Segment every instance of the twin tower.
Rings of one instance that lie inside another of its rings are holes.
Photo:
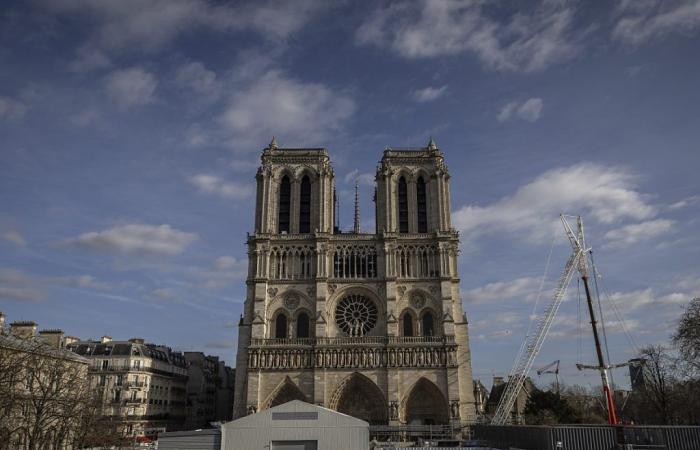
[[[457,265],[458,235],[451,227],[449,176],[444,157],[432,139],[426,148],[386,149],[376,172],[376,233],[340,232],[335,223],[334,174],[326,148],[280,148],[274,139],[263,151],[257,177],[255,232],[248,237],[249,268],[244,312],[239,325],[234,418],[297,399],[343,412],[376,425],[429,424],[470,424],[476,419],[467,322],[461,306]]]

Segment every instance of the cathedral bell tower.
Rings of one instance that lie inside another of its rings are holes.
[[[334,174],[325,148],[279,148],[275,139],[263,151],[258,175],[254,233],[248,236],[249,273],[246,282],[246,298],[239,326],[234,418],[296,399],[333,409],[377,425],[397,426],[451,424],[457,429],[475,420],[473,388],[467,322],[462,310],[457,263],[459,236],[450,223],[449,175],[442,155],[432,138],[426,148],[386,148],[376,173],[377,232],[361,233],[357,210],[354,230],[343,231],[334,227]]]

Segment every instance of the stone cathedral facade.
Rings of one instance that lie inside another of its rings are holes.
[[[470,424],[476,419],[467,321],[461,305],[457,264],[459,235],[451,226],[449,175],[443,156],[432,139],[426,148],[385,150],[376,173],[376,229],[374,233],[339,232],[335,225],[334,173],[326,148],[280,148],[274,140],[263,152],[257,176],[257,194],[254,233],[248,236],[249,267],[245,305],[239,326],[234,418],[296,399],[320,405],[366,420],[371,424]]]

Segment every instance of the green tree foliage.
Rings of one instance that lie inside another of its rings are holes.
[[[527,424],[548,424],[571,423],[580,423],[581,417],[568,402],[566,398],[553,392],[536,389],[530,394],[524,413]]]

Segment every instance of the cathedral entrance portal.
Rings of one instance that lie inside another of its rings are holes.
[[[286,376],[267,398],[262,407],[262,409],[266,409],[286,403],[293,400],[299,400],[307,402],[306,397],[297,386],[290,378],[289,376]]]
[[[401,403],[400,417],[402,422],[406,424],[417,425],[430,425],[447,424],[449,419],[448,412],[448,406],[442,393],[438,387],[433,383],[425,378],[420,378],[412,387]]]
[[[361,419],[373,425],[384,425],[388,423],[387,410],[387,406],[384,395],[376,384],[368,378],[360,373],[355,372],[350,375],[339,385],[331,399],[330,408],[340,412]]]

